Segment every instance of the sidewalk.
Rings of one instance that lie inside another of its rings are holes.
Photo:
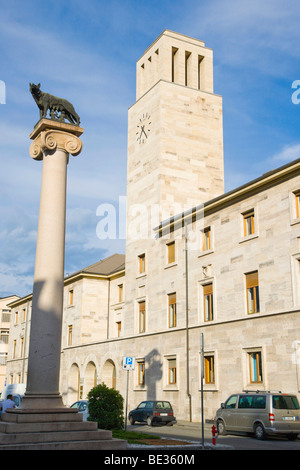
[[[185,420],[177,420],[177,422],[176,426],[181,427],[183,427],[187,429],[197,429],[200,433],[202,430],[202,423],[200,422],[192,422]],[[212,427],[214,424],[213,420],[212,422],[205,422],[204,425],[204,429],[205,435],[207,435],[210,437],[212,434]]]
[[[177,425],[180,426],[195,428],[197,428],[201,429],[202,425],[202,423],[200,422],[192,422],[184,420],[177,420]],[[205,422],[204,424],[204,428],[207,429],[212,427],[214,423],[213,422],[213,421],[210,423]]]
[[[204,423],[204,429],[206,441],[203,448],[201,443],[193,444],[192,443],[185,445],[168,445],[163,447],[166,450],[228,450],[234,450],[234,447],[229,445],[220,444],[219,445],[217,441],[215,446],[211,442],[207,442],[207,435],[211,438],[211,429],[213,425],[213,422],[209,423]],[[182,420],[177,420],[176,426],[181,427],[188,429],[197,429],[201,434],[202,426],[201,422],[193,422]],[[129,445],[129,448],[142,448],[149,451],[149,446],[133,445]],[[151,449],[162,449],[162,446],[163,445],[151,445]],[[174,437],[173,439],[170,435],[170,440],[178,441],[179,439]],[[181,440],[185,440],[183,437]]]

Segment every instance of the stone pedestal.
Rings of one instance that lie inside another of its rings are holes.
[[[2,421],[0,421],[0,451],[3,450],[123,450],[127,448],[127,441],[117,439],[113,439],[111,431],[97,429],[97,422],[82,421],[82,414],[73,411],[72,413],[61,410],[61,412],[50,410],[49,413],[45,412],[40,413],[31,411],[29,412],[16,412],[8,411],[2,415]]]
[[[59,382],[61,347],[63,303],[66,193],[67,166],[70,153],[75,156],[81,152],[82,144],[79,137],[83,132],[82,127],[42,118],[37,124],[30,136],[33,141],[30,148],[32,158],[43,161],[38,230],[34,278],[29,355],[26,393],[19,408],[10,410],[3,414],[0,424],[0,450],[7,449],[118,449],[126,448],[127,442],[112,439],[110,432],[97,430],[97,423],[82,422],[82,415],[75,410],[65,407],[59,391]]]

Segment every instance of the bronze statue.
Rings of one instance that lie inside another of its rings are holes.
[[[40,88],[40,84],[36,85],[30,82],[30,91],[39,108],[40,112],[40,119],[46,118],[48,110],[50,114],[50,119],[59,121],[64,123],[65,119],[69,120],[71,124],[80,125],[80,119],[73,106],[70,102],[66,100],[41,91]]]

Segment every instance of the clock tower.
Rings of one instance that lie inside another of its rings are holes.
[[[127,203],[128,211],[127,223],[130,228],[136,217],[136,210],[131,206],[144,205],[150,211],[151,206],[159,206],[162,220],[188,207],[196,206],[224,193],[223,153],[222,97],[213,93],[213,51],[205,47],[204,42],[180,34],[165,30],[145,52],[136,65],[136,101],[129,110],[128,121]]]
[[[148,48],[136,63],[136,102],[129,108],[128,117],[127,203],[126,279],[126,293],[128,312],[133,312],[132,299],[137,296],[134,279],[139,271],[139,254],[148,251],[156,250],[153,230],[160,222],[187,209],[201,204],[224,193],[223,153],[222,97],[213,93],[213,53],[203,42],[171,31],[165,30]],[[130,321],[127,317],[126,328],[130,331]]]

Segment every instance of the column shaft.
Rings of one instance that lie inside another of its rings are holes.
[[[35,397],[40,399],[44,396],[47,400],[51,397],[55,398],[59,397],[59,380],[61,345],[62,315],[63,309],[64,271],[65,225],[66,191],[66,184],[68,153],[60,148],[53,151],[45,151],[43,161],[38,231],[35,266],[31,322],[27,388],[25,397],[31,398]],[[55,407],[61,399],[55,401]],[[25,398],[24,406],[28,403]],[[46,405],[51,406],[51,402]]]

